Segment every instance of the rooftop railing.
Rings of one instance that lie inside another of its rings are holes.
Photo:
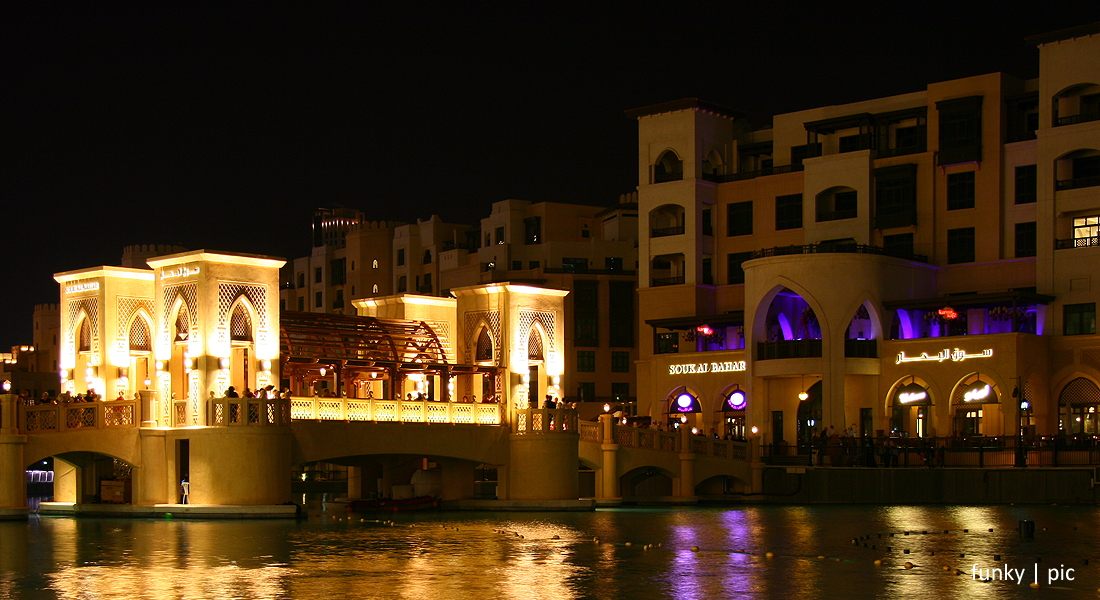
[[[753,252],[751,258],[753,259],[786,255],[847,253],[880,255],[927,263],[928,259],[926,255],[910,254],[875,246],[858,244],[807,244],[805,245],[796,245],[775,247],[758,250]]]

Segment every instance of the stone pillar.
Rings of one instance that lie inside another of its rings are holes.
[[[579,434],[554,431],[541,434],[510,434],[510,455],[508,500],[577,500],[579,496]]]
[[[157,390],[153,389],[138,390],[140,398],[139,407],[141,418],[141,427],[157,427]]]
[[[603,499],[620,498],[619,477],[617,466],[617,456],[619,445],[615,443],[613,421],[612,415],[606,413],[599,415],[602,442],[601,447],[602,452],[601,485],[599,497]]]
[[[26,480],[24,458],[24,449],[27,439],[25,435],[20,435],[18,428],[18,396],[10,394],[0,395],[0,519],[25,519],[29,511],[26,502]]]
[[[694,468],[697,457],[691,450],[691,443],[693,436],[689,427],[685,426],[681,426],[678,430],[680,433],[680,472],[678,496],[683,497],[695,497],[695,483]]]

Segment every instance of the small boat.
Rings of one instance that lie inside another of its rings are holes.
[[[353,512],[399,512],[419,510],[431,510],[438,507],[438,503],[433,496],[420,496],[412,498],[389,500],[352,500],[347,503],[347,510]]]

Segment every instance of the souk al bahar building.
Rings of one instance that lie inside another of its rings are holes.
[[[1100,283],[1100,23],[1029,39],[1040,48],[1040,77],[1029,81],[997,73],[932,84],[915,93],[777,115],[770,129],[752,130],[738,112],[693,98],[627,111],[639,126],[639,299],[641,345],[638,366],[639,415],[759,438],[763,445],[795,446],[828,428],[854,428],[856,435],[961,436],[1096,434],[1100,404],[1100,344],[1095,325]]]

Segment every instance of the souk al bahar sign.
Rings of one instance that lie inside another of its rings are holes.
[[[674,364],[669,366],[669,375],[718,373],[737,372],[741,372],[746,370],[746,361],[724,361],[726,362],[694,363]]]
[[[993,349],[985,349],[980,353],[970,354],[956,347],[953,351],[946,348],[935,354],[931,355],[922,352],[919,356],[907,357],[904,352],[898,353],[895,364],[899,364],[911,362],[942,362],[948,360],[955,362],[959,362],[970,359],[991,357],[993,354]]]

